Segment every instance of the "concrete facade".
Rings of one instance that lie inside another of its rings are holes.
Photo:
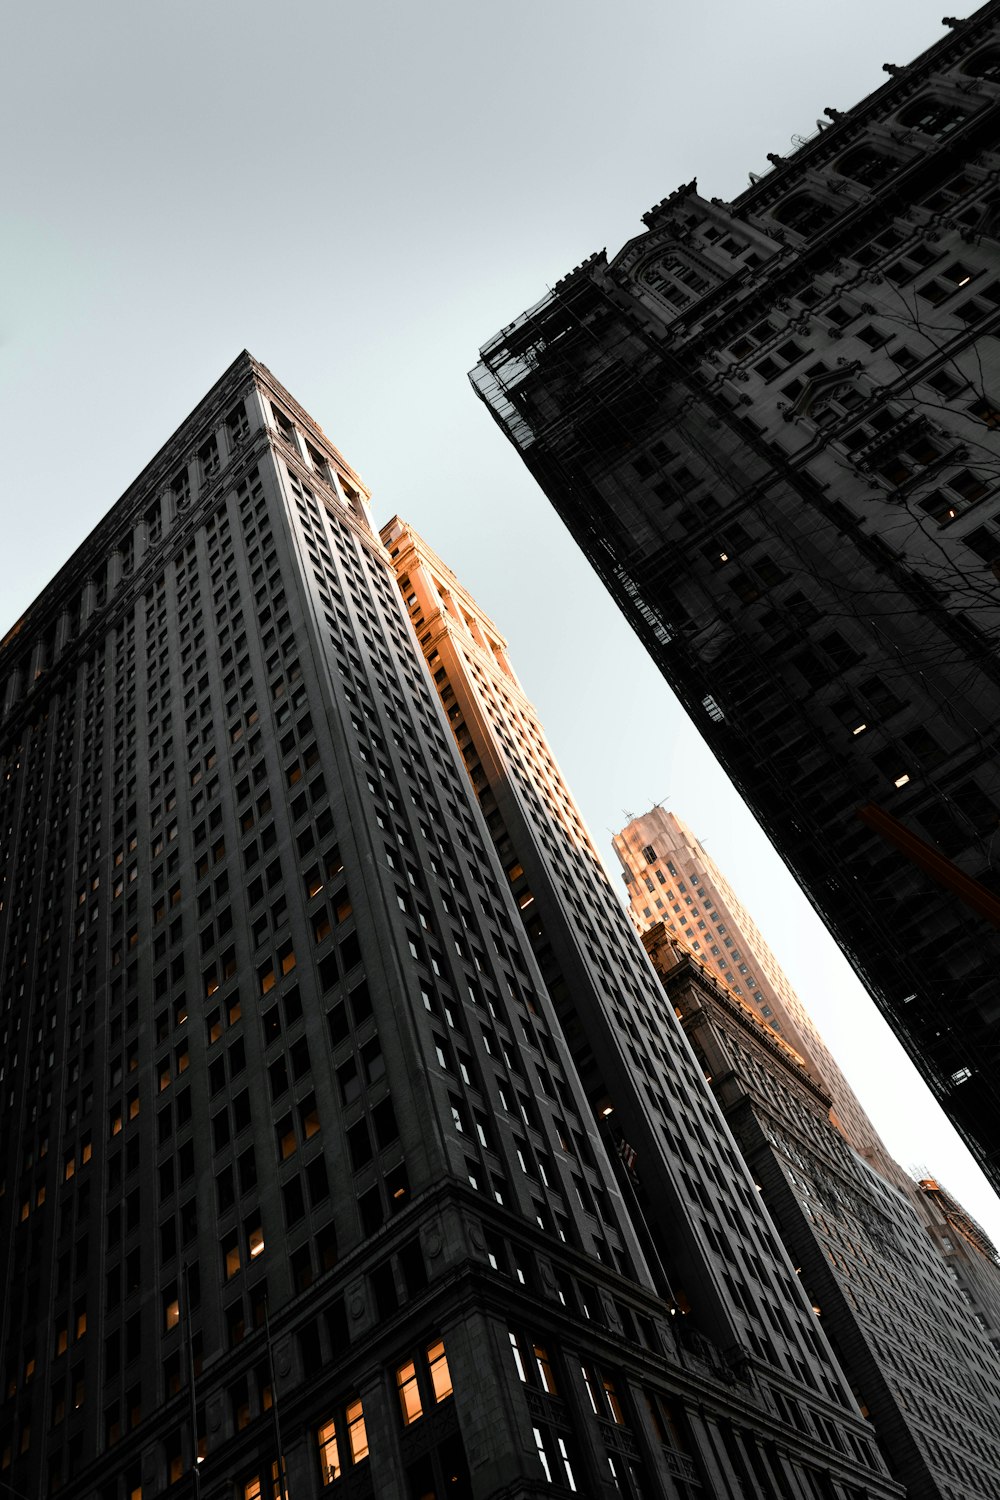
[[[853,1147],[892,1181],[903,1177],[752,917],[726,877],[689,828],[675,813],[658,807],[631,821],[612,841],[623,867],[632,918],[640,934],[661,923],[687,945],[769,1028],[789,1043],[830,1098],[835,1121]]]
[[[1000,1258],[994,1245],[981,1228],[941,1184],[932,1178],[923,1178],[918,1181],[924,1221],[961,1295],[968,1305],[977,1324],[1000,1352]]]
[[[614,256],[593,255],[486,346],[472,383],[528,465],[838,941],[986,1172],[1000,1187],[1000,934],[998,850],[1000,671],[997,666],[1000,475],[1000,244],[995,180],[1000,164],[1000,8],[993,0],[907,66],[885,65],[889,80],[850,111],[827,110],[818,130],[728,204],[685,184],[643,216],[646,229]]]
[[[750,1189],[739,1213],[770,1264],[766,1291],[789,1318],[764,1381],[721,1354],[744,1327],[717,1269],[692,1296],[722,1338],[681,1334],[549,995],[369,514],[366,487],[316,424],[262,365],[242,354],[0,644],[0,1159],[4,1249],[0,1481],[18,1494],[128,1500],[197,1493],[204,1500],[367,1496],[508,1500],[563,1493],[855,1500],[899,1495]],[[693,1131],[714,1113],[682,1034],[673,1028],[668,1070],[687,1070]]]

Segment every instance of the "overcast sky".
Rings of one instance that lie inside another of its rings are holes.
[[[730,197],[830,106],[846,108],[884,81],[882,62],[903,63],[942,35],[941,12],[972,13],[962,0],[841,0],[835,7],[778,0],[618,0],[614,6],[594,0],[285,0],[51,2],[6,8],[2,113],[7,150],[3,248],[7,302],[0,331],[5,461],[1,483],[0,634],[19,615],[243,346],[285,383],[373,488],[376,525],[399,511],[443,555],[509,638],[513,659],[602,851],[626,818],[662,798],[693,826],[746,900],[896,1156],[939,1175],[1000,1240],[1000,1202],[987,1187],[830,940],[465,379],[480,345],[594,249],[614,250],[639,230],[642,211],[695,175],[706,194]]]

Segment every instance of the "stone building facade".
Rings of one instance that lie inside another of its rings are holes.
[[[994,1182],[1000,1186],[1000,873],[998,867],[1000,676],[996,653],[1000,600],[1000,6],[992,0],[907,66],[886,65],[887,81],[849,111],[826,110],[819,130],[728,203],[684,185],[643,216],[646,229],[614,256],[593,255],[485,346],[472,383],[518,450],[872,993],[903,1044]]]
[[[646,974],[642,953],[609,979],[668,1119],[686,1132],[669,1167],[680,1218],[683,1158],[701,1214],[674,1234],[692,1314],[666,1298],[652,1240],[575,1061],[429,677],[358,475],[274,376],[244,353],[221,378],[0,644],[0,1157],[3,1239],[0,1481],[17,1494],[132,1500],[197,1493],[201,1500],[519,1498],[555,1494],[861,1500],[899,1496],[675,1024],[644,1037],[628,987]],[[752,1248],[762,1267],[735,1290],[708,1229]],[[715,1225],[715,1178],[735,1224]]]
[[[831,1100],[832,1117],[852,1146],[890,1180],[907,1181],[891,1156],[751,915],[725,875],[685,823],[674,813],[660,806],[632,821],[612,840],[623,869],[633,920],[640,934],[661,923],[686,946],[792,1048]]]
[[[995,1350],[928,1234],[915,1185],[888,1180],[853,1151],[829,1119],[830,1098],[806,1071],[794,1051],[683,943],[657,924],[643,938],[807,1292],[863,1409],[872,1419],[889,1466],[913,1500],[955,1500],[964,1496],[993,1496],[1000,1486],[1000,1369]]]

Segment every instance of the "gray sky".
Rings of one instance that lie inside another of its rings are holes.
[[[831,942],[466,381],[479,346],[595,248],[615,249],[641,228],[640,213],[694,175],[708,195],[732,196],[797,134],[810,134],[825,105],[846,108],[883,81],[882,62],[904,62],[942,35],[941,12],[972,13],[962,0],[841,0],[835,7],[778,0],[616,0],[512,0],[500,7],[473,0],[286,0],[286,4],[56,0],[6,8],[2,116],[8,152],[2,240],[8,298],[0,333],[5,465],[1,483],[0,634],[13,622],[243,346],[286,383],[373,488],[376,524],[398,511],[441,553],[509,637],[513,659],[600,846],[632,814],[663,798],[694,827],[750,906],[890,1146],[905,1165],[926,1165],[1000,1238],[1000,1203],[987,1187]]]

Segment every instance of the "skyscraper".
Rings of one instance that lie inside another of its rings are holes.
[[[898,1495],[674,1019],[619,908],[589,907],[592,855],[557,779],[536,806],[540,841],[552,790],[577,851],[572,902],[584,974],[601,973],[600,1008],[589,990],[550,997],[519,917],[526,887],[501,866],[437,701],[358,476],[270,372],[244,353],[209,392],[0,644],[0,1017],[4,1398],[0,1427],[0,1481],[15,1493],[143,1500],[170,1493],[243,1500],[314,1497],[526,1497],[547,1492],[800,1500],[885,1500]],[[630,1132],[621,1145],[595,1117],[595,1091]],[[607,1055],[587,1060],[585,1027]],[[575,1026],[572,1058],[556,1008]],[[643,1181],[664,1195],[642,1211]]]
[[[644,216],[646,230],[613,257],[594,254],[486,346],[473,381],[846,953],[994,1184],[1000,1185],[1000,954],[997,841],[1000,778],[994,749],[1000,720],[997,571],[1000,560],[1000,372],[996,360],[1000,264],[994,175],[1000,162],[1000,7],[993,0],[906,67],[887,64],[888,82],[848,112],[829,109],[811,137],[771,163],[732,204],[683,185]]]
[[[884,1455],[915,1498],[945,1500],[952,1484],[967,1495],[992,1496],[1000,1479],[1000,1447],[990,1435],[1000,1420],[1000,1366],[906,1196],[915,1190],[890,1157],[772,958],[775,980],[784,982],[789,1007],[837,1085],[850,1126],[886,1177],[858,1159],[830,1120],[830,1096],[805,1070],[801,1057],[729,988],[721,995],[688,966],[678,980],[679,961],[662,926],[651,952],[661,973],[669,969],[668,1006],[634,959],[635,944],[534,711],[516,678],[502,635],[468,591],[415,531],[396,518],[382,529],[410,615],[551,995],[556,1003],[595,1114],[606,1115],[658,1260],[688,1278],[699,1256],[687,1236],[700,1224],[729,1267],[725,1273],[733,1303],[746,1299],[766,1274],[751,1237],[725,1230],[744,1216],[731,1171],[702,1176],[707,1150],[732,1166],[716,1118],[702,1112],[692,1134],[693,1089],[676,1099],[683,1064],[674,1041],[674,1015],[690,1028],[696,1056],[733,1128],[733,1134],[800,1274],[808,1259],[817,1290],[804,1278],[817,1317],[837,1306],[843,1362],[856,1392],[885,1436]],[[694,851],[682,837],[684,869],[671,871],[665,846],[638,862],[698,881]],[[663,813],[630,825],[626,848],[655,829],[658,837],[674,827]],[[940,1370],[948,1384],[935,1414],[925,1409],[923,1391]],[[830,1282],[826,1259],[833,1245],[849,1257],[842,1277]],[[927,1341],[935,1323],[945,1330],[940,1350]],[[733,1021],[750,1035],[742,1046],[733,1037]],[[705,1019],[718,1034],[705,1053]],[[783,1175],[792,1162],[797,1175],[786,1190]],[[624,1069],[615,1065],[623,1043],[628,1055]]]
[[[752,917],[726,877],[686,824],[673,812],[657,806],[628,824],[612,841],[623,867],[633,921],[641,933],[661,923],[684,943],[794,1049],[831,1100],[836,1123],[853,1147],[892,1181],[901,1174]]]
[[[863,1408],[871,1414],[892,1470],[913,1497],[947,1497],[953,1487],[991,1497],[1000,1485],[1000,1365],[978,1317],[969,1309],[924,1225],[916,1189],[897,1172],[889,1181],[851,1150],[829,1118],[830,1099],[802,1067],[797,1055],[723,981],[712,981],[709,966],[659,922],[643,938],[774,1220]],[[974,1262],[984,1281],[996,1265],[979,1249]]]
[[[944,1187],[933,1178],[923,1177],[918,1184],[925,1208],[925,1218],[929,1231],[980,1327],[1000,1352],[1000,1257],[995,1246],[981,1228]]]

